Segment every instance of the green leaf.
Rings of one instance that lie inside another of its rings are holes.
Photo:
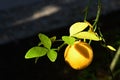
[[[51,62],[55,62],[55,61],[57,57],[57,52],[52,49],[47,53],[47,55]]]
[[[54,36],[49,39],[53,42],[56,40],[56,36]]]
[[[77,33],[82,31],[86,28],[87,28],[89,24],[86,22],[77,22],[75,23],[71,26],[69,32],[70,30],[70,36],[71,36]]]
[[[40,33],[39,32],[38,36],[41,41],[41,42],[44,46],[45,47],[49,49],[51,48],[52,43],[49,37],[44,34]]]
[[[93,32],[89,32],[86,31],[82,32],[81,32],[77,34],[73,35],[73,37],[75,37],[83,39],[88,39],[96,41],[100,41],[102,39],[100,37]]]
[[[107,45],[106,47],[111,50],[114,51],[116,51],[116,49],[110,45]]]
[[[71,45],[75,42],[75,38],[68,36],[62,36],[62,40],[66,43],[70,45]]]
[[[33,48],[29,49],[25,56],[26,59],[34,58],[41,57],[45,55],[46,55],[46,54],[48,50],[46,48],[42,47],[31,47]]]

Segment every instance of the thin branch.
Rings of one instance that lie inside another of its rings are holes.
[[[113,72],[114,69],[116,65],[118,60],[119,60],[120,54],[120,45],[118,49],[118,50],[113,59],[110,66],[111,71]]]
[[[85,12],[84,21],[86,21],[87,17],[90,4],[91,4],[91,0],[89,0],[88,4],[85,9]]]
[[[96,17],[95,21],[92,26],[93,26],[94,30],[95,32],[97,28],[97,24],[100,16],[101,8],[101,2],[102,1],[98,0],[98,8]],[[90,45],[91,41],[91,39],[89,42]]]
[[[96,18],[94,24],[93,22],[93,27],[96,25],[99,19],[101,10],[101,2],[102,1],[98,0],[98,8]]]
[[[58,51],[67,43],[64,43],[60,45],[57,49]]]

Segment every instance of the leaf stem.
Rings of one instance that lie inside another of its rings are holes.
[[[65,42],[59,46],[57,50],[59,51],[66,43]]]

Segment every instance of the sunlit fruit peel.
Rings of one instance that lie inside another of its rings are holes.
[[[93,51],[90,45],[87,43],[79,41],[77,41],[72,45],[68,45],[65,50],[64,55],[65,60],[73,69],[80,70],[85,68],[89,66],[93,59]]]

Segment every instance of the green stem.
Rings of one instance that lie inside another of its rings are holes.
[[[94,32],[97,28],[97,25],[95,25],[94,30]],[[91,44],[92,40],[89,40],[89,44]]]
[[[39,58],[38,56],[36,59],[35,57],[35,62],[36,64]]]
[[[98,29],[100,36],[101,37],[103,42],[106,44],[106,42],[100,29],[100,27],[98,27]]]
[[[84,21],[86,21],[88,13],[89,8],[91,1],[92,0],[89,0],[88,4],[85,9],[85,12]]]
[[[98,8],[96,18],[94,24],[93,22],[93,27],[96,25],[99,19],[101,10],[101,2],[102,1],[98,0]]]
[[[96,17],[94,22],[92,26],[93,26],[94,30],[95,32],[97,28],[97,24],[100,16],[101,8],[101,4],[100,0],[98,0],[98,8]],[[91,44],[91,40],[90,39],[89,44]]]
[[[60,45],[57,50],[59,51],[66,43],[64,43]]]
[[[113,72],[114,69],[116,65],[118,60],[119,60],[120,54],[120,48],[119,46],[118,50],[113,59],[110,66],[111,71]]]

